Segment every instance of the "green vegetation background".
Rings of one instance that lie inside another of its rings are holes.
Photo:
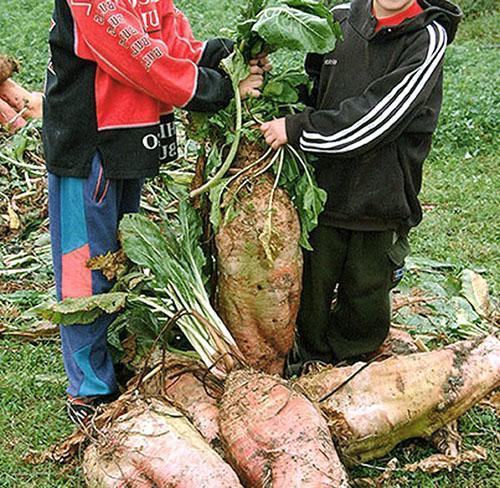
[[[499,229],[495,224],[499,211],[499,142],[498,137],[499,101],[497,92],[500,69],[498,27],[499,23],[498,2],[494,0],[458,0],[466,15],[456,42],[448,51],[445,77],[445,99],[439,130],[435,139],[434,149],[426,165],[422,200],[426,206],[425,221],[412,235],[413,255],[452,262],[459,269],[466,267],[485,269],[485,276],[495,291],[499,291]],[[78,468],[63,471],[56,465],[30,466],[23,463],[22,456],[29,450],[41,451],[71,432],[64,410],[65,379],[57,343],[32,345],[0,339],[0,487],[83,487],[83,479]],[[1,0],[0,15],[0,52],[8,53],[22,60],[23,69],[16,79],[33,89],[41,89],[48,57],[47,37],[53,0]],[[442,474],[432,477],[421,475],[403,475],[396,477],[393,486],[410,487],[499,487],[497,419],[491,411],[477,409],[462,420],[462,427],[467,445],[478,444],[489,449],[490,457],[486,462],[461,467],[451,474]],[[235,0],[178,0],[176,4],[188,14],[197,35],[201,38],[218,35],[220,28],[231,25],[238,13],[239,2]],[[402,462],[413,462],[429,453],[425,443],[411,442],[399,449],[396,454]],[[376,476],[379,470],[366,468],[355,474]],[[388,459],[375,463],[376,467],[383,467]]]

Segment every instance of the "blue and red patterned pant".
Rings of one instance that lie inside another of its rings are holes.
[[[100,155],[97,153],[93,158],[91,172],[88,178],[60,177],[49,173],[49,213],[53,260],[58,300],[102,294],[113,286],[99,271],[91,271],[87,266],[88,259],[118,250],[117,230],[120,220],[124,214],[138,212],[140,204],[140,198],[143,181],[138,179],[122,180],[111,180],[105,178]],[[64,365],[69,381],[68,393],[75,397],[88,397],[114,394],[117,390],[115,374],[110,354],[107,347],[107,328],[114,319],[114,315],[103,315],[90,325],[61,326],[61,334]]]

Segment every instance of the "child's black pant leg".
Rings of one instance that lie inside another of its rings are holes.
[[[329,335],[331,307],[335,289],[340,279],[347,253],[351,231],[319,225],[309,237],[314,251],[304,253],[303,287],[300,308],[297,321],[297,340],[300,358],[304,362],[310,360],[321,360],[329,363],[334,360],[327,336]]]
[[[401,277],[398,271],[402,266],[408,250],[406,237],[398,238],[392,230],[384,232],[352,232],[344,267],[339,282],[337,301],[331,313],[328,334],[328,342],[336,358],[343,359],[374,351],[381,345],[387,336],[391,320],[391,291]],[[400,262],[396,263],[394,259],[395,255],[399,256]]]

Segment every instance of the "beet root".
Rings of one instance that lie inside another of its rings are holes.
[[[146,488],[160,487],[179,488],[203,487],[208,488],[236,488],[241,486],[235,473],[207,444],[196,430],[178,410],[158,400],[144,401],[137,400],[128,412],[114,421],[111,426],[100,431],[98,439],[86,450],[84,458],[84,472],[88,485],[95,488],[108,487],[123,488],[127,487]]]
[[[246,371],[238,371],[230,374],[226,382],[226,388],[222,400],[219,420],[227,457],[247,487],[297,488],[348,487],[348,477],[338,457],[329,433],[327,423],[317,408],[301,394],[291,388],[283,380],[261,373]]]
[[[0,100],[0,125],[5,126],[11,132],[15,132],[20,129],[26,125],[26,120],[15,111],[11,106],[1,99]]]
[[[329,420],[330,430],[345,464],[353,465],[383,456],[389,452],[400,442],[410,438],[431,436],[434,432],[456,419],[500,385],[500,342],[494,335],[472,341],[461,342],[441,350],[392,358],[366,366],[362,362],[347,368],[326,367],[323,371],[301,377],[295,382],[311,400],[315,401]]]
[[[256,369],[272,374],[282,374],[286,356],[293,346],[296,319],[300,302],[302,267],[302,253],[299,245],[300,235],[300,223],[292,202],[284,190],[277,188],[274,196],[272,210],[272,234],[270,244],[272,260],[266,252],[261,240],[269,215],[269,201],[273,185],[272,178],[267,175],[255,179],[250,190],[242,189],[235,205],[235,218],[221,227],[216,237],[218,272],[218,312],[232,334],[249,365]]]
[[[12,57],[0,54],[0,84],[6,80],[11,77],[14,73],[19,71],[19,63]]]
[[[0,98],[3,100],[26,119],[31,118],[38,119],[42,117],[43,105],[43,97],[42,93],[36,92],[31,92],[25,89],[11,79],[8,79],[1,83],[0,84]]]
[[[148,396],[158,396],[165,397],[184,412],[206,441],[213,447],[218,449],[220,445],[220,440],[218,420],[219,409],[217,399],[223,394],[217,387],[212,376],[208,374],[203,364],[193,359],[174,354],[167,354],[163,371],[155,375],[152,380],[143,385],[143,391]]]

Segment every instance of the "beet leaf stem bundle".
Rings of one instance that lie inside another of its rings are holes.
[[[152,308],[155,313],[162,315],[164,319],[171,319],[177,314],[181,314],[177,324],[209,369],[221,361],[226,369],[231,367],[231,362],[234,357],[242,359],[234,340],[224,324],[211,305],[202,271],[205,264],[205,257],[200,245],[202,230],[201,221],[195,210],[185,201],[181,201],[175,224],[171,221],[162,230],[145,216],[134,214],[125,216],[120,226],[122,242],[125,252],[131,261],[152,273],[155,285],[156,300],[141,299],[143,303]],[[218,366],[216,372],[222,372]]]
[[[281,73],[266,75],[267,80],[260,100],[249,100],[243,105],[238,89],[239,84],[249,73],[248,64],[249,60],[263,53],[271,53],[284,48],[290,51],[324,53],[333,49],[339,34],[339,29],[323,0],[249,0],[242,12],[237,28],[229,33],[230,37],[236,40],[234,52],[222,62],[222,67],[230,76],[236,96],[228,108],[212,116],[201,115],[195,118],[192,126],[187,128],[190,136],[200,142],[204,151],[208,151],[208,168],[206,172],[207,183],[190,193],[191,198],[210,191],[211,221],[216,231],[221,221],[221,208],[224,193],[232,181],[250,170],[246,166],[235,177],[223,179],[234,162],[242,143],[263,143],[255,127],[257,123],[290,113],[299,105],[298,85],[307,83],[307,77],[301,72],[290,70]],[[297,151],[284,151],[280,149],[265,168],[275,173],[277,185],[285,187],[299,213],[302,229],[301,245],[309,250],[308,235],[318,224],[318,217],[326,201],[326,193],[316,185],[313,168]],[[273,229],[268,229],[268,235],[262,239],[266,252],[272,261],[268,242]],[[256,166],[256,161],[248,161],[251,168]],[[248,181],[254,179],[256,175],[249,173]],[[228,147],[229,151],[224,158],[223,154]],[[232,196],[237,197],[238,190]]]

